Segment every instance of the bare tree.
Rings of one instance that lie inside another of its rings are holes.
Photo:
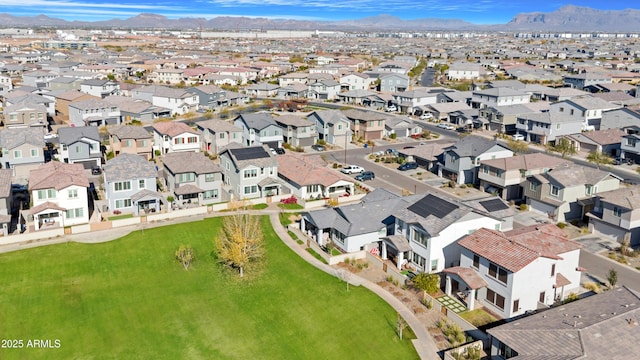
[[[225,217],[223,221],[223,226],[219,234],[214,240],[214,244],[216,248],[219,261],[228,266],[239,271],[240,278],[244,276],[244,272],[247,266],[261,259],[264,254],[264,239],[261,229],[259,217],[250,215],[243,210],[234,215]]]
[[[351,278],[351,272],[350,272],[347,270],[341,269],[343,270],[338,270],[336,271],[336,275],[338,278],[346,283],[347,291],[349,291],[349,282]]]
[[[403,331],[408,325],[406,321],[401,315],[398,311],[397,316],[397,323],[398,335],[401,341],[403,338]]]
[[[175,257],[184,267],[187,271],[190,265],[195,259],[195,254],[191,246],[187,246],[182,245],[176,250]]]

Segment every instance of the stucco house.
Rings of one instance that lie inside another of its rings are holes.
[[[142,126],[123,125],[112,128],[108,128],[109,136],[109,144],[115,156],[117,156],[123,153],[140,155],[149,161],[153,156],[153,136]]]
[[[33,217],[35,231],[54,227],[62,227],[86,223],[90,220],[88,191],[89,183],[83,166],[79,164],[72,164],[53,161],[44,164],[30,171],[28,189],[31,194],[33,205],[29,210],[29,214]]]
[[[241,145],[232,143],[219,153],[221,169],[222,167],[224,186],[232,199],[248,199],[282,194],[284,182],[278,178],[278,161],[265,146],[261,146],[241,147]]]
[[[202,151],[205,151],[216,155],[222,148],[233,142],[240,144],[243,142],[242,133],[242,128],[236,126],[232,123],[227,121],[214,119],[203,121],[197,123],[197,128],[200,135]]]
[[[352,141],[352,134],[350,130],[350,121],[340,110],[317,110],[307,115],[307,119],[315,124],[316,131],[318,140],[323,140],[328,144],[346,147],[345,146]]]
[[[270,113],[262,112],[254,113],[241,114],[234,119],[234,125],[242,129],[243,142],[245,146],[266,145],[271,148],[280,148],[283,140],[283,130],[275,121],[273,117]]]
[[[290,153],[276,157],[278,164],[278,176],[287,183],[286,185],[297,198],[308,200],[333,197],[348,196],[354,193],[354,182],[352,178],[332,169],[327,168],[327,164],[318,156],[311,157],[307,157],[296,155]]]
[[[175,195],[176,200],[179,205],[190,204],[206,205],[216,203],[223,201],[222,186],[223,182],[223,178],[220,166],[207,157],[200,153],[186,152],[179,152],[166,154],[163,160],[164,169],[163,174],[167,189]]]
[[[181,122],[169,121],[171,122],[160,122],[153,125],[154,149],[159,149],[162,155],[173,152],[199,152],[201,147],[199,133],[186,124]]]
[[[350,127],[353,137],[357,139],[360,138],[365,141],[382,139],[384,135],[385,120],[388,117],[384,114],[376,112],[357,109],[348,109],[341,112],[350,120]]]
[[[100,99],[88,99],[84,100],[74,101],[68,104],[69,114],[69,124],[76,127],[87,126],[101,126],[119,124],[121,116],[119,107],[113,103]]]
[[[60,149],[59,157],[62,162],[69,163],[81,163],[86,168],[90,168],[94,166],[100,166],[101,163],[102,153],[100,142],[100,137],[98,127],[64,127],[58,129]]]
[[[16,179],[25,180],[28,178],[30,170],[34,169],[44,163],[44,149],[45,143],[43,139],[43,129],[39,128],[7,128],[0,131],[0,145],[1,149],[0,158],[0,163],[3,169],[11,169],[12,174]]]
[[[589,218],[589,228],[591,232],[609,236],[621,243],[626,242],[633,247],[640,245],[640,186],[634,185],[596,194],[594,204],[592,209],[587,215]]]
[[[125,213],[132,213],[136,216],[150,212],[155,212],[159,211],[162,203],[162,195],[157,192],[157,172],[155,164],[149,161],[144,157],[136,154],[128,153],[124,153],[114,158],[109,160],[104,164],[103,173],[105,196],[108,201],[110,211],[117,211]]]
[[[283,137],[282,141],[294,147],[305,147],[313,145],[316,141],[317,137],[316,128],[315,124],[306,118],[294,115],[283,114],[279,116],[274,117],[276,124],[282,128]]]

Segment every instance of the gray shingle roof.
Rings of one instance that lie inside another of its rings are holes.
[[[485,152],[494,146],[501,146],[501,145],[493,141],[486,139],[482,137],[470,135],[462,138],[457,142],[453,145],[444,149],[446,151],[452,151],[460,157],[475,157]]]
[[[116,136],[120,139],[151,139],[152,135],[143,127],[141,126],[125,125],[121,125],[123,126],[118,126],[114,128],[109,129],[109,133]]]
[[[34,127],[27,128],[7,128],[1,131],[0,132],[0,147],[10,150],[24,144],[30,144],[41,148],[45,145],[43,136],[44,136],[42,128]]]
[[[66,144],[68,145],[80,140],[80,139],[85,138],[91,139],[100,142],[100,137],[98,128],[94,126],[84,126],[82,127],[64,127],[58,129],[59,140],[60,144]]]
[[[243,114],[239,115],[237,119],[243,121],[250,129],[261,130],[269,126],[273,125],[277,126],[275,121],[271,115],[272,114],[261,112],[263,113],[253,113]]]
[[[123,153],[106,162],[104,166],[104,177],[107,182],[130,180],[145,178],[157,178],[157,173],[156,168],[154,164],[148,161],[143,157],[139,155]]]
[[[169,153],[164,156],[163,161],[164,167],[170,171],[170,173],[175,174],[193,172],[197,174],[203,174],[220,172],[221,171],[220,167],[207,157],[201,153],[191,152],[175,152],[173,153]]]

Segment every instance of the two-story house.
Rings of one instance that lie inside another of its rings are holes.
[[[222,193],[223,178],[220,166],[207,157],[202,154],[187,152],[169,153],[163,158],[164,174],[164,180],[169,191],[174,194],[179,205],[193,204],[206,205],[220,202],[227,199],[226,195]]]
[[[320,158],[305,157],[289,153],[281,156],[277,156],[278,166],[278,176],[285,181],[292,194],[298,198],[307,200],[354,195],[354,183],[353,179],[335,170],[328,169],[326,163]]]
[[[481,160],[513,157],[514,152],[506,147],[496,142],[477,136],[469,135],[461,139],[453,145],[445,148],[444,147],[443,158],[444,163],[440,163],[438,167],[438,176],[448,178],[454,181],[458,184],[476,184],[478,180],[478,169]]]
[[[400,112],[408,114],[414,114],[419,109],[423,110],[425,105],[437,104],[438,92],[432,92],[427,89],[416,89],[414,90],[409,90],[401,92],[397,92],[392,94],[394,104],[396,104]]]
[[[3,236],[7,236],[9,233],[12,220],[11,212],[12,213],[14,204],[11,187],[12,183],[12,170],[3,168],[4,169],[0,169],[0,225],[2,229],[1,232]]]
[[[30,171],[35,168],[44,163],[44,149],[45,143],[43,137],[43,130],[40,128],[6,128],[0,132],[0,148],[2,149],[0,155],[0,163],[3,169],[11,169],[14,177],[21,179],[27,179]]]
[[[214,154],[218,154],[221,149],[232,142],[242,144],[242,129],[227,121],[214,119],[198,122],[197,127],[201,140],[201,144],[202,150]]]
[[[340,92],[340,83],[332,79],[322,79],[317,81],[313,82],[307,84],[308,88],[307,95],[310,99],[323,100],[332,100],[337,98],[337,94]]]
[[[279,116],[274,117],[276,124],[282,128],[283,140],[286,143],[294,147],[305,147],[313,145],[316,141],[317,136],[315,124],[308,119],[293,115],[284,114]]]
[[[199,133],[186,124],[181,122],[167,121],[169,122],[160,122],[153,125],[154,149],[158,149],[162,155],[173,152],[199,152],[201,147]]]
[[[585,96],[575,97],[570,99],[557,102],[550,105],[550,112],[552,116],[559,115],[563,115],[571,118],[580,120],[582,123],[581,131],[585,131],[596,130],[600,128],[600,123],[603,112],[619,108],[623,106],[613,104],[600,98],[593,96],[587,95]]]
[[[350,127],[353,137],[357,139],[361,139],[366,142],[366,141],[382,139],[384,134],[385,122],[387,116],[384,114],[376,112],[357,109],[348,109],[341,112],[350,120]]]
[[[364,73],[353,72],[341,76],[339,80],[342,91],[357,90],[369,90],[375,79]]]
[[[579,265],[580,245],[568,239],[564,233],[554,224],[529,226],[504,233],[489,228],[481,228],[459,240],[457,244],[461,248],[460,265],[443,271],[446,275],[445,290],[447,294],[462,292],[462,297],[470,309],[474,309],[474,302],[478,301],[502,318],[509,318],[562,301],[572,292],[576,292],[580,289],[581,269]]]
[[[114,95],[120,95],[120,89],[118,83],[107,79],[91,79],[83,81],[80,85],[80,91],[84,93],[98,97],[103,99],[109,96]]]
[[[62,227],[86,223],[90,220],[88,194],[89,182],[84,167],[80,164],[69,164],[61,162],[53,161],[44,164],[30,171],[28,188],[30,192],[33,205],[29,210],[29,214],[33,217],[35,231],[54,227]]]
[[[620,178],[606,171],[578,165],[561,165],[545,173],[529,176],[524,186],[524,194],[530,210],[547,215],[558,222],[564,222],[568,220],[583,218],[593,207],[593,197],[599,193],[618,189],[620,184]]]
[[[183,115],[197,110],[199,105],[199,94],[189,92],[185,89],[172,88],[156,85],[148,85],[132,90],[132,98],[145,100],[151,102],[153,105],[170,109],[172,115]]]
[[[627,129],[627,134],[622,137],[620,145],[620,157],[624,159],[628,159],[632,160],[636,163],[640,163],[640,126],[635,126]]]
[[[403,74],[397,73],[380,74],[379,78],[380,80],[379,91],[384,92],[392,93],[405,91],[409,88],[410,80],[408,76]]]
[[[69,163],[80,163],[87,168],[101,165],[102,152],[99,132],[97,127],[82,127],[64,127],[58,129],[60,149],[59,157],[62,162]]]
[[[125,213],[132,213],[136,216],[142,213],[155,212],[159,211],[162,203],[162,196],[157,191],[157,172],[155,164],[150,162],[144,157],[136,154],[128,153],[124,153],[107,161],[103,169],[103,173],[105,196],[108,201],[110,211],[117,211]]]
[[[119,124],[120,120],[120,111],[118,106],[101,99],[88,99],[86,100],[76,101],[69,103],[69,124],[76,127],[85,126],[101,126]]]
[[[307,115],[307,119],[315,124],[315,127],[318,139],[324,141],[328,144],[346,147],[346,145],[352,141],[352,133],[350,129],[350,121],[340,110],[317,110]]]
[[[640,245],[640,186],[634,185],[596,194],[593,209],[587,214],[589,218],[589,228],[592,232],[612,237],[621,243],[626,242],[634,248]]]
[[[582,120],[560,113],[542,112],[544,113],[533,113],[517,115],[516,129],[517,133],[523,135],[525,140],[545,145],[549,143],[554,143],[560,138],[567,135],[579,133],[582,129],[584,123]]]
[[[523,184],[528,176],[544,173],[562,164],[569,164],[570,161],[542,153],[533,153],[531,154],[519,155],[511,157],[481,160],[478,175],[480,182],[480,189],[490,193],[495,193],[506,201],[522,199],[524,195]]]
[[[220,107],[220,100],[225,98],[226,90],[214,85],[199,85],[201,86],[191,87],[185,89],[189,92],[198,95],[199,107],[201,109],[214,109]]]
[[[4,118],[3,123],[7,128],[16,127],[39,127],[42,133],[42,128],[46,127],[48,123],[47,119],[48,115],[46,107],[42,104],[24,103],[20,103],[4,107]]]
[[[108,129],[109,135],[109,145],[115,156],[117,156],[123,153],[140,155],[149,161],[153,156],[153,137],[143,126],[122,125]]]
[[[471,102],[471,107],[480,109],[491,106],[505,106],[519,104],[525,104],[530,102],[530,95],[526,92],[504,87],[498,88],[489,88],[489,89],[473,91]]]
[[[219,155],[223,176],[224,185],[232,199],[248,199],[282,194],[283,180],[278,179],[278,161],[265,146],[260,146],[242,147],[231,142]]]
[[[247,146],[262,145],[266,145],[271,148],[277,148],[281,147],[283,136],[283,131],[281,127],[277,125],[273,117],[270,113],[262,112],[257,113],[251,113],[241,114],[234,119],[234,125],[242,129],[243,144]]]

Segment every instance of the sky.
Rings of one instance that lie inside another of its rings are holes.
[[[184,0],[180,1],[118,0],[0,0],[0,13],[7,13],[17,16],[34,16],[40,14],[71,21],[76,20],[90,21],[107,20],[115,18],[124,19],[143,13],[160,14],[172,19],[177,18],[195,17],[208,19],[219,16],[236,16],[263,17],[276,19],[319,20],[341,20],[356,19],[383,14],[393,15],[405,20],[428,18],[459,19],[478,24],[505,24],[520,12],[552,12],[565,5],[583,6],[605,10],[620,10],[632,7],[640,10],[640,4],[633,5],[637,0],[574,0],[570,2],[555,0],[534,1],[530,0],[355,0],[348,1],[332,0]]]

